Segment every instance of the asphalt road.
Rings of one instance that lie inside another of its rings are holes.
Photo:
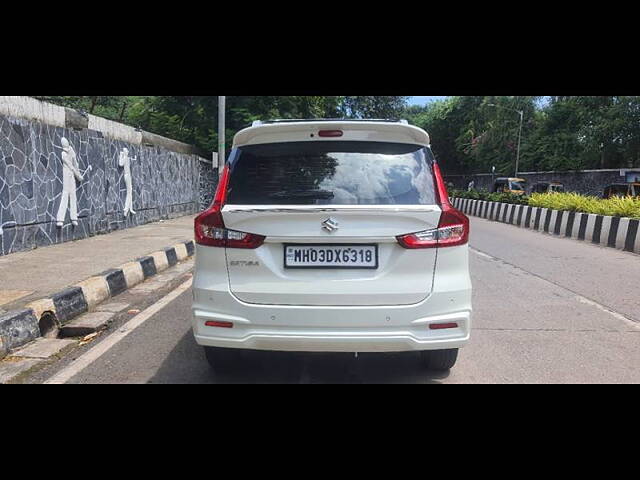
[[[357,359],[351,354],[306,354],[247,352],[245,368],[230,375],[220,376],[211,371],[200,348],[194,343],[190,328],[190,291],[183,293],[90,365],[70,379],[70,383],[640,383],[640,294],[640,256],[522,229],[472,217],[471,268],[474,290],[474,323],[471,343],[461,351],[457,366],[447,374],[435,374],[422,369],[417,354],[361,354]]]

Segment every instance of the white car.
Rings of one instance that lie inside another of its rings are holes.
[[[446,370],[454,366],[459,349],[469,341],[471,325],[471,284],[468,265],[469,218],[451,206],[439,168],[432,153],[428,133],[403,121],[305,121],[281,120],[256,124],[236,134],[232,152],[222,173],[212,206],[195,220],[196,259],[193,289],[193,330],[197,343],[205,347],[207,358],[214,368],[232,367],[242,349],[308,352],[387,352],[420,351],[428,369]]]

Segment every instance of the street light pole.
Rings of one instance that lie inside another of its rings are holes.
[[[218,107],[218,175],[220,176],[225,165],[225,141],[226,131],[225,120],[226,100],[226,96],[218,96]]]
[[[494,104],[487,104],[487,106],[509,110],[518,113],[520,116],[520,121],[518,137],[517,154],[515,168],[515,177],[518,176],[520,156],[521,139],[523,126],[524,111],[501,106]]]
[[[520,115],[520,123],[518,139],[517,154],[515,170],[515,177],[519,176],[518,175],[520,156],[521,138],[522,134],[523,122],[524,112],[522,111],[517,111]]]

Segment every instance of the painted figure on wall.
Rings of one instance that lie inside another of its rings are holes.
[[[0,224],[0,235],[1,237],[4,233],[4,228],[9,226],[13,226],[17,225],[16,222],[12,221],[11,222],[7,222]]]
[[[130,213],[134,215],[137,213],[133,209],[132,205],[133,201],[132,197],[133,195],[132,181],[131,166],[131,161],[135,161],[137,157],[129,158],[129,152],[127,148],[123,148],[119,156],[119,166],[124,169],[124,179],[126,187],[126,197],[124,211],[124,216],[127,217]]]
[[[70,208],[70,217],[71,221],[74,226],[78,226],[78,220],[77,197],[76,192],[77,186],[76,181],[81,182],[85,179],[79,169],[76,152],[64,136],[61,140],[62,147],[63,179],[63,188],[61,200],[56,218],[58,227],[63,227],[67,209]]]

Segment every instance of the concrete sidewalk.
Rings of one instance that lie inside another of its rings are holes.
[[[158,222],[85,239],[0,257],[0,312],[14,310],[32,301],[45,297],[66,287],[125,263],[146,255],[153,251],[193,238],[193,215],[175,219]]]

